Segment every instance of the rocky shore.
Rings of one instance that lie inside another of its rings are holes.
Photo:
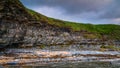
[[[68,62],[85,62],[100,61],[120,61],[120,52],[116,51],[107,51],[103,52],[99,51],[53,51],[43,50],[37,49],[33,50],[29,49],[25,50],[27,49],[10,49],[7,51],[2,55],[0,55],[0,64],[3,65],[24,65],[40,63],[39,64],[53,63]]]

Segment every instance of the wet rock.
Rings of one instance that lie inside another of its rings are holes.
[[[71,54],[70,52],[62,51],[52,51],[48,52],[50,51],[46,52],[42,51],[44,52],[40,51],[42,52],[39,51],[37,51],[34,53],[40,57],[53,58],[64,58],[72,55]]]

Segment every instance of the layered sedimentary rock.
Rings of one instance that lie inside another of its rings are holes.
[[[78,32],[74,32],[69,29],[70,28],[60,27],[48,24],[47,22],[39,20],[34,16],[28,12],[28,9],[27,9],[23,6],[19,0],[3,0],[1,1],[0,2],[0,47],[10,47],[27,46],[31,46],[46,45],[61,45],[66,44],[64,45],[74,44],[78,44],[83,45],[81,44],[88,45],[93,45],[108,44],[108,40],[106,44],[106,41],[103,42],[101,39],[93,38],[95,39],[87,39],[82,35],[84,35],[86,31]],[[90,34],[89,32],[88,34]]]

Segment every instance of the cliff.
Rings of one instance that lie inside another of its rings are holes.
[[[96,44],[94,45],[103,44],[107,44],[105,43],[106,41],[108,42],[115,40],[119,40],[120,38],[120,30],[119,25],[115,25],[111,24],[107,25],[99,25],[85,24],[79,23],[81,24],[71,22],[63,21],[47,17],[43,15],[29,9],[28,9],[22,5],[22,3],[18,0],[4,0],[0,1],[0,47],[17,47],[32,46],[30,47],[43,45],[47,46],[48,45],[63,45],[78,44],[82,45],[85,44],[89,44],[91,45]],[[109,44],[114,43],[112,42]]]

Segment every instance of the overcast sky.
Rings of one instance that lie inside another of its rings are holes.
[[[120,24],[120,0],[21,0],[21,1],[25,6],[38,12],[47,16],[55,18],[69,21],[86,23],[101,24]]]

